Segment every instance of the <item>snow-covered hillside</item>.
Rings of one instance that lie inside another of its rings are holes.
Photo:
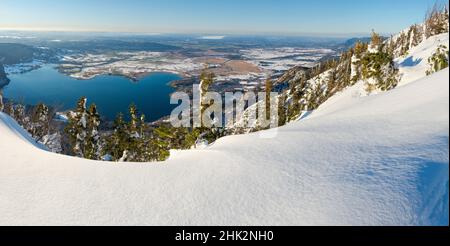
[[[109,163],[84,160],[50,153],[38,148],[8,116],[0,113],[0,225],[448,225],[449,205],[449,70],[445,70],[384,93],[365,97],[356,96],[357,85],[338,94],[305,119],[280,128],[275,139],[261,139],[258,133],[246,135],[225,137],[207,149],[175,152],[168,162],[151,164]]]
[[[413,47],[409,50],[409,54],[404,57],[397,58],[395,61],[399,66],[401,76],[402,76],[399,86],[407,84],[425,75],[430,66],[428,60],[440,45],[445,45],[448,49],[449,45],[449,33],[445,33],[439,35],[433,36],[425,40],[415,47]]]

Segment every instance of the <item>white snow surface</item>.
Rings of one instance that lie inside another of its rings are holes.
[[[171,159],[164,163],[143,164],[96,162],[50,153],[36,147],[12,119],[0,112],[0,225],[448,225],[449,177],[449,87],[448,69],[385,93],[364,97],[356,96],[352,87],[334,97],[305,119],[280,128],[277,137],[272,139],[259,138],[259,134],[225,137],[206,149],[173,152]]]
[[[400,73],[402,76],[399,86],[407,84],[425,75],[426,71],[431,67],[428,62],[428,58],[432,56],[436,51],[438,46],[443,45],[449,48],[449,33],[445,33],[443,34],[437,35],[429,38],[425,40],[415,47],[414,47],[409,50],[409,54],[405,57],[399,58],[394,61],[399,65]]]

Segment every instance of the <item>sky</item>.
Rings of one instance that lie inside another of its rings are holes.
[[[13,30],[75,31],[161,33],[192,33],[215,34],[263,34],[344,36],[348,35],[368,33],[373,29],[380,33],[386,34],[395,33],[414,23],[422,22],[426,12],[437,0],[76,0],[72,1],[60,0],[0,0],[0,29]]]

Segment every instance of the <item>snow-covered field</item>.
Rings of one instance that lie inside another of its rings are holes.
[[[90,79],[96,76],[106,74],[119,74],[133,78],[136,78],[143,74],[146,74],[154,72],[169,72],[183,74],[189,73],[203,68],[203,64],[197,64],[192,61],[192,59],[174,56],[173,54],[162,52],[120,52],[113,54],[92,54],[65,56],[62,60],[63,64],[59,68],[72,77],[79,79]]]
[[[132,78],[136,78],[140,75],[155,72],[170,72],[174,73],[196,75],[204,68],[205,64],[194,59],[174,53],[166,52],[115,52],[117,53],[99,54],[74,54],[63,57],[60,69],[71,76],[78,79],[90,79],[98,75],[107,74],[121,74]],[[302,65],[306,67],[312,67],[323,57],[334,53],[334,51],[329,49],[317,49],[284,47],[286,48],[240,50],[240,54],[244,57],[246,61],[261,69],[261,73],[255,74],[244,73],[237,75],[255,81],[262,81],[266,78],[268,74],[287,70],[297,65]],[[235,79],[236,74],[218,76],[217,81],[229,81]],[[211,36],[208,39],[221,37]]]
[[[142,164],[121,164],[90,161],[54,154],[41,150],[26,137],[24,132],[7,116],[0,112],[0,225],[448,225],[449,192],[449,74],[448,69],[385,93],[364,97],[354,94],[355,86],[334,97],[305,119],[280,128],[276,139],[261,139],[258,134],[225,137],[207,149],[174,152],[170,160],[164,163]]]
[[[262,49],[258,48],[254,49],[241,50],[241,54],[247,59],[262,69],[272,71],[285,71],[295,66],[300,65],[306,67],[312,67],[317,64],[320,59],[327,55],[330,55],[336,52],[330,49],[310,48],[301,48],[285,47],[283,48]]]
[[[43,61],[37,60],[33,60],[32,62],[16,64],[14,65],[5,65],[5,72],[7,75],[18,74],[28,72],[32,70],[40,68],[44,63]]]

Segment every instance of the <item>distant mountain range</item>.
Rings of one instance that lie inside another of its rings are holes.
[[[350,48],[355,46],[354,45],[358,42],[370,43],[369,42],[371,41],[371,37],[360,37],[356,38],[352,38],[345,41],[342,45],[345,50]]]

